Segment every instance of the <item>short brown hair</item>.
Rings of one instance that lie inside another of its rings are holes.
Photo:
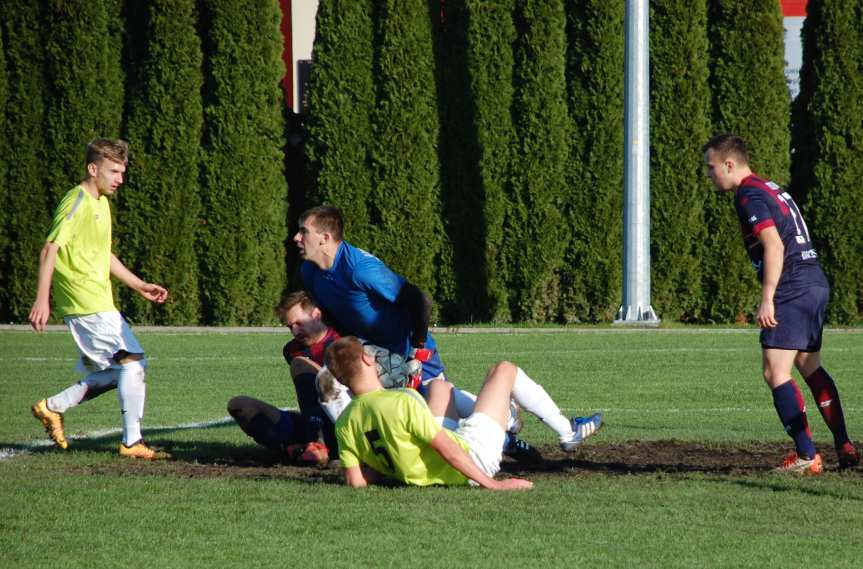
[[[332,374],[342,383],[346,385],[359,374],[362,364],[361,359],[363,352],[363,345],[355,336],[347,336],[335,341],[327,347],[324,358],[325,364]]]
[[[86,150],[86,164],[97,163],[103,159],[107,159],[117,163],[125,165],[128,164],[129,152],[129,145],[126,141],[117,139],[97,138],[88,143]]]
[[[280,301],[275,308],[275,312],[281,321],[285,321],[285,315],[290,309],[299,304],[305,311],[317,307],[313,300],[307,292],[300,290],[285,293]]]
[[[734,134],[728,133],[724,133],[712,137],[704,146],[702,150],[705,154],[708,150],[714,150],[715,154],[721,159],[732,157],[738,162],[745,165],[749,164],[750,157],[748,147],[745,141],[740,137]]]
[[[337,207],[330,205],[321,205],[307,210],[300,216],[299,223],[301,224],[311,217],[313,219],[312,223],[317,230],[330,233],[337,242],[343,239],[344,226],[342,214]]]

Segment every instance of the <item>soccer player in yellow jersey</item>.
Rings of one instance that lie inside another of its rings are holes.
[[[29,315],[29,321],[36,332],[45,330],[51,312],[50,301],[52,286],[55,307],[69,328],[82,356],[76,370],[87,374],[83,379],[52,397],[38,401],[32,408],[33,415],[41,421],[51,439],[61,448],[68,448],[63,426],[63,412],[111,389],[118,389],[123,425],[123,435],[119,450],[121,455],[134,458],[155,459],[167,457],[145,445],[141,432],[146,393],[145,378],[146,365],[145,354],[127,323],[114,306],[110,279],[112,275],[150,301],[163,304],[169,292],[161,286],[146,282],[131,272],[111,251],[112,233],[109,200],[122,183],[128,160],[128,144],[123,140],[95,139],[86,148],[86,178],[64,196],[54,214],[53,224],[41,253],[36,298]]]
[[[455,432],[441,427],[445,416],[454,417],[451,383],[437,380],[430,382],[428,403],[415,391],[407,389],[384,389],[378,377],[374,357],[356,337],[346,337],[331,343],[325,354],[325,362],[331,373],[353,393],[353,399],[336,422],[336,435],[347,484],[354,487],[363,487],[384,477],[419,486],[475,484],[491,490],[530,489],[533,483],[517,478],[494,480],[499,469],[506,426],[509,419],[511,397],[531,412],[539,411],[540,418],[551,399],[539,385],[534,383],[514,364],[502,361],[491,369],[478,395],[473,414],[461,421]],[[595,428],[602,424],[598,417]]]

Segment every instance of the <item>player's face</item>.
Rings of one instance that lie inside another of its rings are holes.
[[[321,314],[319,309],[315,307],[307,308],[303,308],[300,304],[296,304],[286,311],[284,315],[284,324],[289,327],[293,336],[301,342],[307,345],[314,343],[318,338],[322,332],[326,330],[326,326],[321,319]]]
[[[735,184],[731,175],[734,165],[733,161],[729,160],[721,160],[714,149],[708,149],[705,154],[705,160],[706,174],[718,191],[724,192],[735,190]]]
[[[300,257],[305,260],[314,261],[318,259],[325,241],[324,233],[319,231],[314,224],[314,216],[304,220],[300,225],[298,230],[293,239],[299,250]]]
[[[106,158],[102,158],[97,162],[88,165],[88,171],[100,195],[113,195],[124,181],[123,176],[127,167],[123,164],[115,162]]]

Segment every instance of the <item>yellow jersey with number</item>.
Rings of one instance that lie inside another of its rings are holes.
[[[111,240],[112,236],[111,213],[107,197],[94,198],[80,185],[71,190],[63,197],[54,214],[53,224],[46,241],[55,243],[59,247],[53,280],[53,296],[55,307],[61,316],[74,315],[83,315],[116,310],[113,300],[110,275]]]
[[[339,455],[344,469],[365,464],[384,475],[411,485],[423,486],[434,485],[464,485],[468,483],[468,479],[446,462],[431,445],[432,440],[442,428],[434,419],[425,400],[419,393],[411,389],[392,389],[375,391],[356,396],[339,417],[335,428],[339,446]],[[444,431],[467,452],[468,444],[452,431]]]

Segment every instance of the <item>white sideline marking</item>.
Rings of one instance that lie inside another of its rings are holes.
[[[44,439],[17,444],[15,445],[23,448],[0,448],[0,461],[31,453],[35,449],[54,446],[54,442]],[[148,431],[171,430],[184,430],[197,429],[228,424],[233,422],[233,417],[226,416],[221,418],[207,421],[188,423],[178,425],[160,426],[150,426],[144,429]],[[103,429],[67,437],[71,441],[83,439],[96,440],[113,436],[123,433],[121,428],[111,428],[109,429]]]

